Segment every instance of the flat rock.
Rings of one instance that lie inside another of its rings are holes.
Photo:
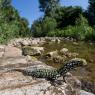
[[[28,63],[27,58],[23,56],[19,57],[12,58],[14,57],[10,58],[4,58],[0,59],[0,66],[4,66],[8,65],[12,66],[10,65],[15,65],[24,64],[24,65]]]
[[[66,54],[70,51],[66,48],[64,48],[60,50],[60,53],[62,54]]]
[[[22,52],[23,50],[23,55],[25,55],[36,56],[41,55],[44,50],[44,47],[23,47]]]
[[[10,46],[6,46],[5,49],[4,56],[5,58],[12,57],[17,57],[22,56],[22,50],[18,48]]]
[[[45,78],[39,78],[33,79],[32,76],[27,76],[20,72],[16,71],[9,71],[11,72],[5,71],[7,72],[0,72],[0,95],[76,95],[74,94],[71,93],[76,93],[77,90],[79,93],[80,89],[77,88],[78,79],[77,79],[70,74],[71,75],[67,78],[70,78],[67,80],[71,80],[72,78],[72,81],[68,81],[68,83],[63,82],[62,79],[58,81],[61,82],[61,84],[57,83],[56,85],[52,84],[54,83],[47,80],[43,79]],[[46,68],[49,69],[53,69],[53,67],[49,66],[48,66],[45,64],[39,61],[36,61],[32,63],[31,66],[27,67],[28,66],[24,64],[25,68],[24,66],[23,68],[27,69],[26,68],[29,70],[30,69],[36,69],[34,68],[42,69]],[[71,85],[73,89],[74,87],[74,92],[73,90],[72,92]],[[16,68],[17,66],[17,62],[15,66]],[[18,67],[20,68],[19,64]],[[56,83],[57,81],[53,82]],[[79,94],[78,94],[77,95],[81,95]],[[14,62],[13,60],[12,62]]]
[[[87,92],[83,90],[79,91],[82,93],[79,95],[95,95],[93,93]]]
[[[58,55],[58,51],[57,50],[55,51],[48,52],[45,56],[45,57],[49,57],[50,58],[56,55]]]

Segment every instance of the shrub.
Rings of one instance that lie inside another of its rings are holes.
[[[32,33],[30,33],[30,30],[28,26],[28,22],[25,18],[21,18],[19,15],[18,11],[11,5],[11,0],[1,0],[0,3],[0,43],[4,43],[13,38],[18,37],[25,37],[29,36],[27,37],[31,36]]]
[[[32,32],[34,37],[42,37],[46,36],[49,32],[54,31],[56,28],[56,24],[57,26],[56,21],[56,20],[49,17],[45,17],[44,19],[40,19],[35,21],[32,26],[31,29]]]
[[[91,41],[95,41],[95,30],[90,27],[89,29],[88,27],[88,32],[86,32],[85,36],[85,40],[88,41],[88,40]]]

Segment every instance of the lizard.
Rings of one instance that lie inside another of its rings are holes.
[[[71,59],[70,61],[65,62],[65,63],[61,68],[57,69],[56,68],[50,69],[36,69],[38,68],[32,69],[28,69],[30,70],[26,69],[16,68],[14,70],[14,68],[8,71],[16,71],[21,72],[25,75],[32,76],[34,78],[43,78],[51,80],[55,80],[60,77],[63,76],[63,78],[66,74],[66,73],[71,71],[72,70],[73,70],[78,67],[82,67],[87,65],[87,63],[85,59],[77,58],[73,58],[75,59]]]

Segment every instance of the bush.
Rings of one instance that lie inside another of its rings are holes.
[[[18,11],[11,5],[11,0],[1,0],[0,3],[0,43],[4,43],[13,38],[18,37],[25,37],[29,36],[27,37],[31,36],[32,32],[31,34],[30,30],[28,26],[28,22],[25,18],[21,18],[19,15]]]
[[[68,37],[73,38],[77,40],[84,40],[89,41],[87,40],[95,41],[95,33],[93,28],[89,26],[85,26],[85,27],[81,25],[78,26],[78,25],[74,26],[69,26],[62,30],[58,30],[58,29],[54,31],[49,32],[47,36],[53,37],[57,36],[55,37]]]
[[[88,30],[90,31],[86,33],[85,36],[85,40],[88,41],[88,40],[91,41],[95,41],[95,30],[90,27]]]
[[[35,21],[32,26],[31,29],[32,32],[34,37],[44,37],[45,36],[50,32],[55,30],[57,25],[56,22],[56,20],[52,18],[48,17],[43,18],[45,19],[40,19]]]

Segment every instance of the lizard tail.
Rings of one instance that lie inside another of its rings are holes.
[[[6,68],[2,71],[1,72],[1,73],[5,73],[15,71],[22,72],[23,74],[24,70],[25,69],[18,68],[14,68],[8,69],[10,68]]]

